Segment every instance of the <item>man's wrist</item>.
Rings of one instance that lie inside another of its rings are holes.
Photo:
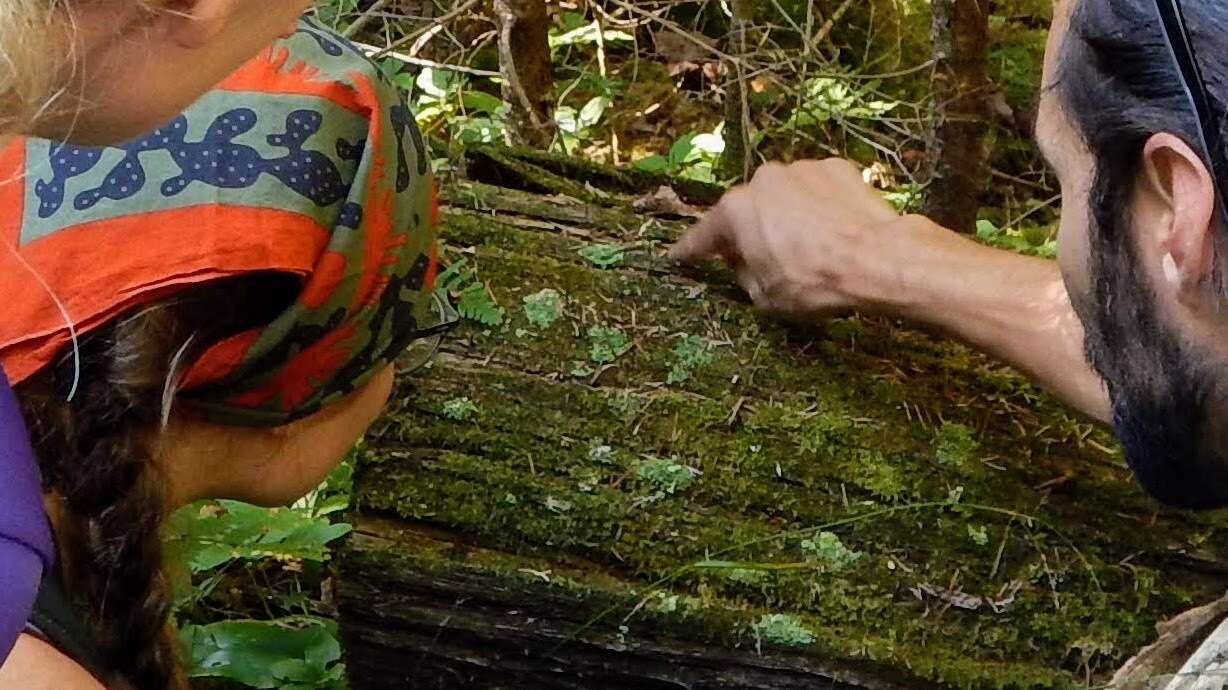
[[[934,307],[944,301],[941,276],[953,264],[958,263],[957,253],[963,241],[924,216],[909,215],[869,229],[863,236],[864,245],[857,254],[862,262],[856,273],[860,278],[851,285],[853,303],[863,311],[916,321],[930,322],[941,313]]]

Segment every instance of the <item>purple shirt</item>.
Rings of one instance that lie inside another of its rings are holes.
[[[24,628],[33,608],[43,571],[51,568],[54,562],[54,547],[50,527],[43,506],[40,476],[15,396],[2,370],[0,370],[0,662],[8,656],[18,636]]]

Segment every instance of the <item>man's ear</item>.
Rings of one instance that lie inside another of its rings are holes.
[[[191,49],[199,48],[209,43],[220,34],[232,16],[241,0],[163,0],[163,13],[170,30],[169,38],[182,48]]]
[[[1200,299],[1202,290],[1211,280],[1215,262],[1215,233],[1219,231],[1216,188],[1211,174],[1201,157],[1180,138],[1168,133],[1152,135],[1144,147],[1143,157],[1143,192],[1148,197],[1147,224],[1151,231],[1139,237],[1142,242],[1153,244],[1154,253],[1144,249],[1143,256],[1155,256],[1161,265],[1146,267],[1152,270],[1157,269],[1183,302]]]

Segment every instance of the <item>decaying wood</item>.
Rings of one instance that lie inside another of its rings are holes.
[[[464,325],[431,367],[399,379],[391,408],[364,445],[354,483],[354,536],[337,556],[340,621],[354,690],[417,688],[1070,688],[1105,682],[1123,661],[1156,639],[1156,623],[1222,595],[1228,541],[1222,517],[1164,512],[1143,495],[1104,432],[1068,414],[1003,367],[958,347],[877,319],[841,319],[810,329],[794,329],[755,315],[721,268],[681,273],[665,259],[665,246],[691,222],[641,215],[631,206],[668,182],[535,154],[483,149],[468,162],[473,180],[444,180],[446,258],[464,258],[506,313],[501,326]],[[562,309],[548,326],[528,321],[524,301],[546,289],[557,291]],[[614,361],[592,362],[595,327],[618,329],[626,338]],[[622,261],[600,269],[579,253],[597,244],[623,247]],[[448,413],[449,403],[468,398],[472,413]],[[664,464],[683,485],[653,478]],[[832,561],[832,534],[847,552]],[[677,189],[690,204],[700,195]]]
[[[963,232],[973,232],[978,217],[981,197],[987,175],[987,152],[985,146],[990,98],[988,70],[989,24],[990,9],[988,0],[932,0],[934,66],[933,77],[934,114],[927,147],[930,166],[930,181],[925,202],[925,213],[942,225]]]
[[[892,690],[919,687],[854,664],[827,664],[804,656],[758,651],[752,644],[736,650],[675,639],[651,625],[635,622],[595,634],[574,634],[591,618],[601,614],[601,598],[590,598],[586,592],[551,585],[552,580],[587,574],[571,566],[542,562],[539,570],[523,567],[512,578],[494,575],[482,566],[449,568],[445,574],[432,570],[422,553],[450,552],[460,564],[468,557],[480,563],[481,549],[444,540],[438,533],[410,528],[399,522],[375,519],[365,520],[345,568],[355,576],[349,579],[346,640],[359,640],[361,653],[350,653],[349,671],[357,687],[384,690],[455,688],[593,690],[661,689],[720,690],[854,690],[865,688]],[[393,567],[379,557],[364,561],[364,555],[385,553],[389,548],[405,553],[408,559]]]

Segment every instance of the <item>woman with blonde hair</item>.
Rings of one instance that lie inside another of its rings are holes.
[[[290,502],[320,482],[379,413],[391,392],[392,362],[410,341],[436,332],[424,326],[435,267],[433,188],[424,144],[400,92],[350,44],[298,15],[310,4],[299,0],[0,0],[0,124],[5,135],[32,134],[0,147],[0,290],[7,304],[0,325],[0,367],[17,393],[0,384],[0,577],[0,690],[63,688],[157,690],[186,687],[169,630],[170,595],[162,561],[160,529],[168,510],[195,500],[223,496],[271,506]]]

